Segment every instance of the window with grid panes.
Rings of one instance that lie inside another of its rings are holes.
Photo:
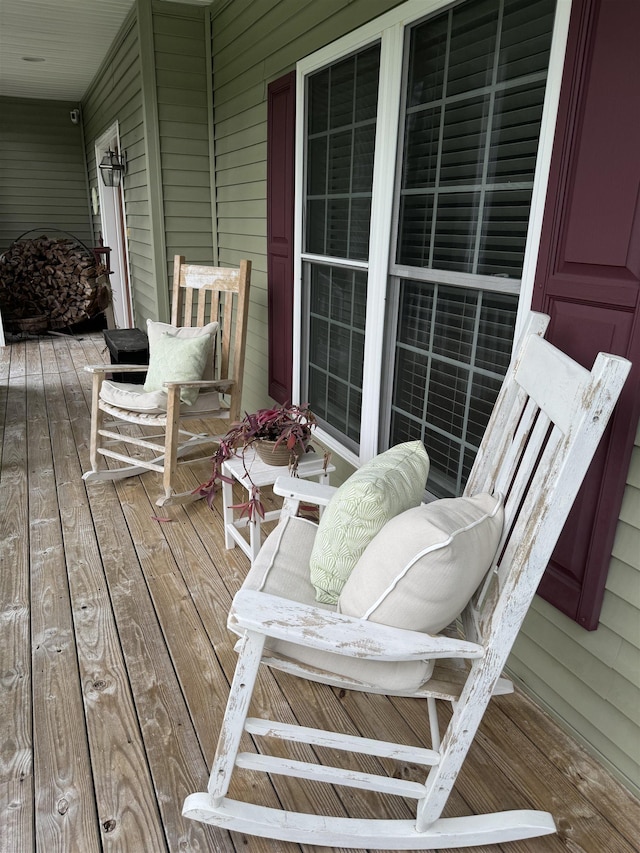
[[[527,235],[556,0],[468,0],[445,6],[405,30],[404,71],[397,76],[401,102],[395,194],[385,198],[374,188],[374,151],[377,134],[396,133],[394,128],[377,124],[384,102],[377,104],[383,36],[375,43],[306,77],[305,191],[302,252],[304,357],[302,367],[302,393],[320,417],[328,433],[356,452],[367,422],[361,423],[363,377],[370,366],[364,362],[367,299],[386,302],[384,355],[376,369],[382,372],[378,449],[412,438],[422,438],[431,456],[430,491],[438,496],[460,494],[510,358]],[[394,209],[385,289],[377,286],[369,260],[372,197]]]
[[[360,432],[367,278],[365,271],[349,262],[365,262],[368,256],[379,67],[379,45],[375,45],[309,77],[307,81],[308,114],[306,148],[305,253],[335,260],[324,263],[308,259],[303,266],[308,323],[307,332],[308,355],[305,398],[327,430],[338,433],[351,447],[358,447]]]
[[[405,279],[399,281],[400,299],[395,344],[395,369],[390,424],[391,444],[419,438],[428,449],[431,463],[429,490],[439,496],[461,494],[510,359],[517,300],[510,295]]]
[[[389,444],[420,437],[429,450],[431,461],[429,490],[437,496],[457,495],[462,491],[510,357],[527,232],[553,22],[555,0],[475,0],[455,6],[412,28],[408,37],[408,59],[404,99],[403,152],[398,197],[397,264],[405,274],[392,279],[398,307],[394,344],[394,371],[390,391]],[[411,267],[428,271],[420,278],[411,278]],[[439,271],[454,273],[445,283],[439,280]]]

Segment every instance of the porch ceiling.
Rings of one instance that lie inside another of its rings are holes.
[[[126,16],[135,4],[135,0],[0,0],[0,96],[79,101],[96,73]],[[173,0],[194,5],[209,5],[212,0]]]

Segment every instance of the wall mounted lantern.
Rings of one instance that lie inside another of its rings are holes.
[[[110,187],[117,187],[121,185],[122,178],[126,171],[126,153],[119,154],[109,149],[104,155],[99,165],[104,185]]]

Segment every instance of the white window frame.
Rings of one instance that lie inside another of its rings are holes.
[[[385,333],[385,306],[388,286],[395,179],[399,133],[383,133],[382,128],[399,128],[405,28],[429,14],[451,5],[451,0],[409,0],[401,5],[307,57],[297,62],[294,253],[293,400],[301,402],[301,372],[303,364],[302,313],[303,261],[315,260],[330,264],[332,259],[303,253],[305,111],[306,77],[352,53],[379,41],[381,46],[377,128],[375,147],[370,230],[370,253],[368,263],[349,262],[349,266],[368,269],[368,283],[363,374],[361,430],[359,455],[353,452],[324,430],[318,429],[318,439],[356,468],[378,453]],[[557,114],[572,0],[557,0],[556,10],[530,213],[514,339],[518,337],[531,303]],[[345,265],[345,259],[335,259],[336,264]]]

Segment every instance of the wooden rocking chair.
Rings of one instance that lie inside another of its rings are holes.
[[[84,368],[93,374],[90,445],[90,470],[82,476],[87,482],[124,479],[150,470],[162,473],[164,492],[156,505],[191,502],[199,497],[191,492],[176,494],[174,484],[178,459],[202,444],[215,442],[218,437],[205,433],[192,433],[183,427],[184,421],[219,419],[238,420],[240,415],[246,340],[251,262],[242,260],[239,269],[186,264],[183,256],[175,256],[171,324],[149,323],[150,363],[157,381],[156,389],[106,380],[106,374],[114,369],[107,365],[89,365]],[[157,435],[126,434],[126,424],[138,427],[160,427],[163,431]],[[138,365],[117,365],[118,373],[147,371],[151,368]],[[101,456],[126,464],[111,468],[101,467]],[[135,458],[113,447],[122,444],[134,447]],[[147,460],[140,457],[141,448],[159,455]],[[114,422],[104,425],[104,414],[114,418]]]
[[[555,832],[551,814],[529,810],[454,817],[440,817],[491,697],[514,689],[501,673],[539,582],[629,371],[629,361],[600,353],[590,373],[542,338],[549,318],[533,313],[506,377],[462,498],[413,507],[408,536],[421,536],[424,530],[414,522],[419,515],[444,518],[463,502],[492,502],[505,513],[488,560],[488,568],[450,631],[418,631],[403,611],[392,627],[386,617],[375,622],[382,595],[359,617],[345,613],[374,580],[358,584],[362,560],[369,570],[381,554],[381,572],[405,544],[398,536],[385,544],[386,531],[404,523],[400,514],[387,521],[359,559],[335,606],[316,602],[309,576],[317,536],[308,522],[292,515],[298,496],[307,502],[324,486],[283,479],[276,488],[285,497],[286,515],[268,539],[231,607],[228,627],[241,637],[237,664],[207,791],[188,795],[182,813],[188,817],[239,832],[300,843],[370,849],[440,849],[506,842]],[[432,738],[430,750],[247,716],[260,662],[310,680],[354,690],[426,698]],[[245,770],[276,774],[350,787],[415,799],[418,803],[414,819],[371,819],[302,813],[229,798],[228,789]],[[275,739],[347,756],[347,768],[238,750],[244,732],[256,739]],[[405,603],[429,594],[430,585],[441,582],[433,574],[429,583],[406,573],[395,577],[385,594],[395,595],[407,580],[416,586],[405,590]],[[428,768],[425,781],[409,781],[400,774],[384,775],[393,760]],[[441,739],[436,712],[436,700],[450,701],[454,711]],[[385,768],[382,774],[353,770],[352,760],[357,753]],[[340,489],[330,500],[322,518],[331,520],[332,502],[339,500]],[[471,571],[470,565],[456,567],[455,560],[446,572]],[[455,530],[450,539],[472,530],[474,524]],[[441,616],[448,625],[450,599]]]

